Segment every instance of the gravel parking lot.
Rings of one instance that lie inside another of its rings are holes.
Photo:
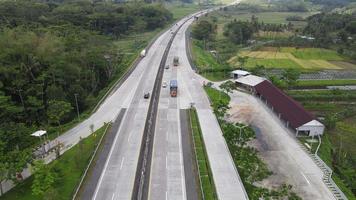
[[[304,150],[300,147],[291,131],[285,128],[277,116],[258,99],[251,95],[239,91],[235,91],[230,95],[232,98],[230,104],[229,116],[228,120],[236,122],[241,122],[249,124],[255,129],[257,137],[250,144],[256,148],[260,153],[261,158],[265,161],[269,168],[274,173],[270,177],[256,184],[269,188],[277,187],[284,183],[292,185],[295,192],[304,199],[322,200],[335,199],[322,180],[323,173]]]

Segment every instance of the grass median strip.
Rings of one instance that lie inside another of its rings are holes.
[[[217,197],[214,183],[207,156],[204,144],[200,127],[196,110],[192,108],[189,112],[190,116],[190,120],[193,138],[194,146],[194,150],[198,167],[199,171],[199,180],[201,187],[201,193],[202,199],[209,200],[213,200],[217,199]]]
[[[21,200],[30,200],[49,199],[66,200],[71,199],[73,194],[90,159],[101,137],[105,133],[106,126],[103,126],[95,132],[86,138],[81,140],[78,144],[69,150],[64,153],[59,159],[52,162],[46,167],[51,175],[54,177],[53,182],[44,192],[43,195],[33,195],[33,184],[36,177],[34,175],[29,178],[25,180],[3,196],[0,197],[0,200],[8,200],[12,199]],[[45,182],[46,180],[42,181]]]

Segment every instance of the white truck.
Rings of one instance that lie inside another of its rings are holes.
[[[147,50],[143,49],[140,54],[141,57],[145,57],[146,55],[146,51]]]

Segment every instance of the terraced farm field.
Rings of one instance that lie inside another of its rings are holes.
[[[307,70],[328,69],[356,69],[356,65],[351,63],[347,62],[347,58],[342,57],[336,52],[332,50],[317,48],[304,48],[284,47],[280,48],[272,47],[263,47],[256,51],[242,51],[236,56],[232,57],[229,61],[229,63],[235,66],[239,65],[237,57],[248,57],[245,67],[250,68],[254,67],[257,65],[263,65],[267,68],[298,68]]]

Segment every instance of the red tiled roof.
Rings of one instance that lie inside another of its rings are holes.
[[[257,93],[258,93],[265,99],[266,99],[269,105],[273,106],[274,111],[281,114],[281,118],[289,122],[289,125],[295,129],[308,122],[312,121],[315,118],[311,114],[304,109],[300,104],[276,87],[271,83],[269,81],[265,80],[254,87]]]

